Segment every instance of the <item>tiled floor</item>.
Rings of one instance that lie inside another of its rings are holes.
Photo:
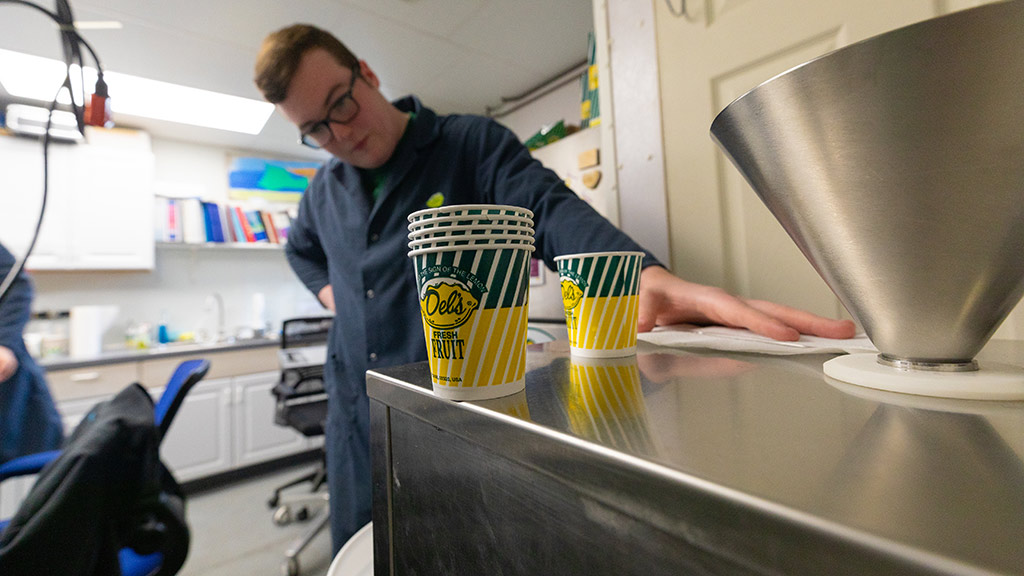
[[[293,540],[306,532],[319,515],[306,522],[297,522],[283,527],[275,525],[267,502],[275,487],[311,469],[310,463],[190,494],[187,498],[187,512],[191,530],[192,542],[188,559],[179,574],[183,576],[271,576],[283,574],[284,552]],[[330,564],[330,536],[325,528],[299,556],[301,576],[324,576]],[[298,495],[303,490],[294,488],[285,493]]]

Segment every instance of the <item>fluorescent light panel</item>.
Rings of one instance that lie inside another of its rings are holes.
[[[269,103],[110,71],[106,71],[103,77],[109,88],[111,110],[115,114],[123,114],[250,134],[260,133],[273,111],[273,105]],[[0,85],[13,96],[49,102],[58,92],[64,77],[65,65],[59,61],[0,49]],[[86,66],[83,73],[85,85],[90,91],[95,85],[97,74],[95,69]],[[77,84],[78,66],[72,65],[72,75],[76,102],[82,101]],[[57,101],[70,105],[70,98],[64,89]]]

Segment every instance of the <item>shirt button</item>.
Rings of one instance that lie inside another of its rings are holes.
[[[371,352],[369,355],[369,359],[371,362],[375,362],[376,361],[378,356],[377,355],[375,352]]]
[[[375,296],[375,292],[371,289],[370,289],[366,291],[366,297],[369,299],[373,299]]]
[[[374,233],[370,235],[370,243],[374,243],[378,241],[380,237],[378,233]]]

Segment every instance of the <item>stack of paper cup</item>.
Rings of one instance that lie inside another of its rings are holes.
[[[530,258],[534,248],[532,212],[524,208],[496,205],[457,205],[423,210],[409,214],[409,255],[414,264],[424,332],[434,392],[439,396],[456,400],[480,400],[516,394],[525,388],[525,355]]]

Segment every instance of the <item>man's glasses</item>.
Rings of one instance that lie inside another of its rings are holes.
[[[300,143],[314,149],[319,149],[330,142],[334,136],[329,124],[347,124],[353,120],[360,110],[358,102],[354,99],[353,92],[356,80],[360,77],[358,67],[353,67],[350,84],[347,91],[331,104],[325,117],[300,135]]]

